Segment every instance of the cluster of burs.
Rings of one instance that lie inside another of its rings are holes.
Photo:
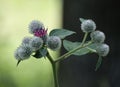
[[[47,54],[43,51],[43,50],[48,48],[54,51],[55,51],[61,48],[61,41],[60,37],[56,36],[49,36],[47,33],[47,29],[45,29],[44,24],[37,20],[33,20],[29,25],[29,31],[32,35],[33,33],[33,37],[27,37],[23,38],[21,45],[17,48],[14,54],[16,59],[19,61],[30,58],[31,55],[42,49],[42,52],[41,53],[43,56]],[[105,35],[102,31],[96,30],[96,25],[94,21],[90,19],[84,19],[80,18],[81,24],[81,30],[85,33],[91,34],[90,35],[92,43],[95,43],[96,45],[95,50],[98,55],[103,57],[107,55],[109,52],[109,47],[108,45],[104,43],[105,39]]]
[[[103,56],[103,57],[107,55],[109,52],[109,46],[108,45],[104,43],[105,39],[105,35],[102,31],[96,30],[96,25],[94,21],[90,19],[87,20],[80,18],[81,23],[82,21],[81,26],[81,30],[86,33],[90,33],[91,40],[94,44],[95,42],[96,48],[95,46],[96,54],[97,52],[99,56]]]
[[[19,61],[24,60],[30,58],[30,56],[37,52],[38,51],[42,49],[42,51],[45,49],[49,48],[50,49],[54,51],[55,51],[61,48],[61,39],[57,36],[49,36],[47,33],[47,28],[46,30],[43,24],[43,23],[37,20],[33,20],[29,25],[29,33],[33,34],[33,37],[24,37],[20,46],[16,49],[14,54],[15,58]],[[43,56],[44,54],[46,52],[43,52]]]

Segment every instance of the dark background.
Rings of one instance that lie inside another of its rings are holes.
[[[101,66],[98,71],[94,71],[98,56],[95,54],[90,54],[83,56],[78,57],[76,56],[71,56],[70,58],[66,59],[60,63],[59,75],[60,87],[120,87],[120,56],[119,51],[120,45],[120,41],[119,37],[120,37],[119,31],[120,27],[120,13],[120,6],[118,1],[114,0],[63,0],[64,2],[64,6],[63,11],[64,9],[63,16],[63,26],[65,29],[69,29],[77,32],[77,36],[75,35],[68,38],[66,38],[72,41],[81,41],[83,36],[83,34],[80,29],[80,24],[79,18],[92,19],[94,20],[97,26],[97,30],[100,30],[104,32],[106,36],[106,41],[104,42],[110,45],[110,52],[108,56],[104,58]],[[66,51],[63,49],[60,54],[64,54]]]

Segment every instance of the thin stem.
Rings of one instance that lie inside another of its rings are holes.
[[[102,62],[102,58],[99,54],[99,56],[96,66],[95,71],[97,71],[100,66]]]
[[[71,54],[72,56],[72,53],[76,52],[78,50],[87,46],[91,44],[93,42],[88,42],[88,43],[84,45],[85,41],[87,37],[88,33],[85,33],[85,35],[81,44],[81,45],[70,51],[59,57],[58,59],[54,60],[54,62],[57,62],[66,58],[70,56]]]
[[[90,45],[92,42],[90,42],[82,46],[81,45],[74,49],[66,53],[58,58],[59,59],[54,60],[54,62],[58,62],[70,56],[71,55],[73,55],[71,54],[77,51],[77,50],[81,50],[80,49]]]
[[[81,46],[83,46],[85,42],[88,35],[88,32],[86,32],[82,41]]]
[[[85,47],[92,53],[97,53],[96,50],[92,49],[93,48]]]
[[[53,73],[54,81],[54,85],[55,87],[59,87],[57,75],[57,74],[56,70],[57,72],[56,64],[53,59],[50,55],[51,54],[47,53],[47,57],[49,60],[52,66]]]
[[[55,87],[59,87],[58,79],[57,74],[56,70],[57,72],[56,63],[55,63],[53,64],[52,65],[53,69],[54,81]]]

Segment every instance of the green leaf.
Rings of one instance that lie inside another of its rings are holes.
[[[102,62],[102,58],[103,57],[99,56],[96,66],[95,71],[97,71],[100,66]]]
[[[80,22],[82,22],[86,20],[83,18],[79,18]]]
[[[90,53],[92,53],[91,50],[90,50],[91,49],[95,50],[93,49],[95,49],[95,44],[92,44],[84,48],[82,48],[79,50],[73,53],[73,55],[75,55],[79,56],[84,55]],[[64,48],[68,51],[70,51],[81,45],[81,42],[73,42],[66,40],[64,40],[63,43]],[[89,49],[88,48],[91,48],[90,49]]]
[[[62,39],[64,39],[66,37],[75,33],[76,32],[64,29],[55,29],[51,31],[49,35],[50,36],[57,36],[61,38]]]

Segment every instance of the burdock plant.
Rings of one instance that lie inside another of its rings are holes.
[[[54,77],[54,85],[55,87],[59,87],[58,76],[57,78],[56,68],[56,64],[61,61],[67,58],[69,58],[69,56],[74,55],[78,56],[85,55],[90,53],[94,53],[98,54],[98,60],[95,67],[95,71],[99,68],[102,61],[102,58],[106,56],[109,52],[109,47],[108,45],[104,43],[105,39],[105,34],[102,32],[98,30],[96,30],[96,25],[94,21],[90,19],[86,19],[80,18],[81,24],[81,30],[85,33],[82,41],[80,42],[72,42],[64,39],[68,36],[73,34],[77,34],[73,31],[72,31],[64,29],[54,29],[48,34],[47,35],[47,30],[44,26],[43,23],[37,20],[33,20],[29,25],[29,31],[32,35],[33,33],[33,37],[25,37],[22,41],[21,45],[15,50],[14,55],[17,60],[18,60],[17,65],[23,60],[28,59],[32,56],[35,58],[39,59],[40,58],[48,58],[52,66],[53,73]],[[59,58],[53,58],[50,54],[48,50],[49,49],[54,51],[58,50],[63,46],[68,52],[63,55],[58,57]],[[91,40],[87,41],[86,39],[90,34]],[[34,52],[34,56],[33,54]]]

